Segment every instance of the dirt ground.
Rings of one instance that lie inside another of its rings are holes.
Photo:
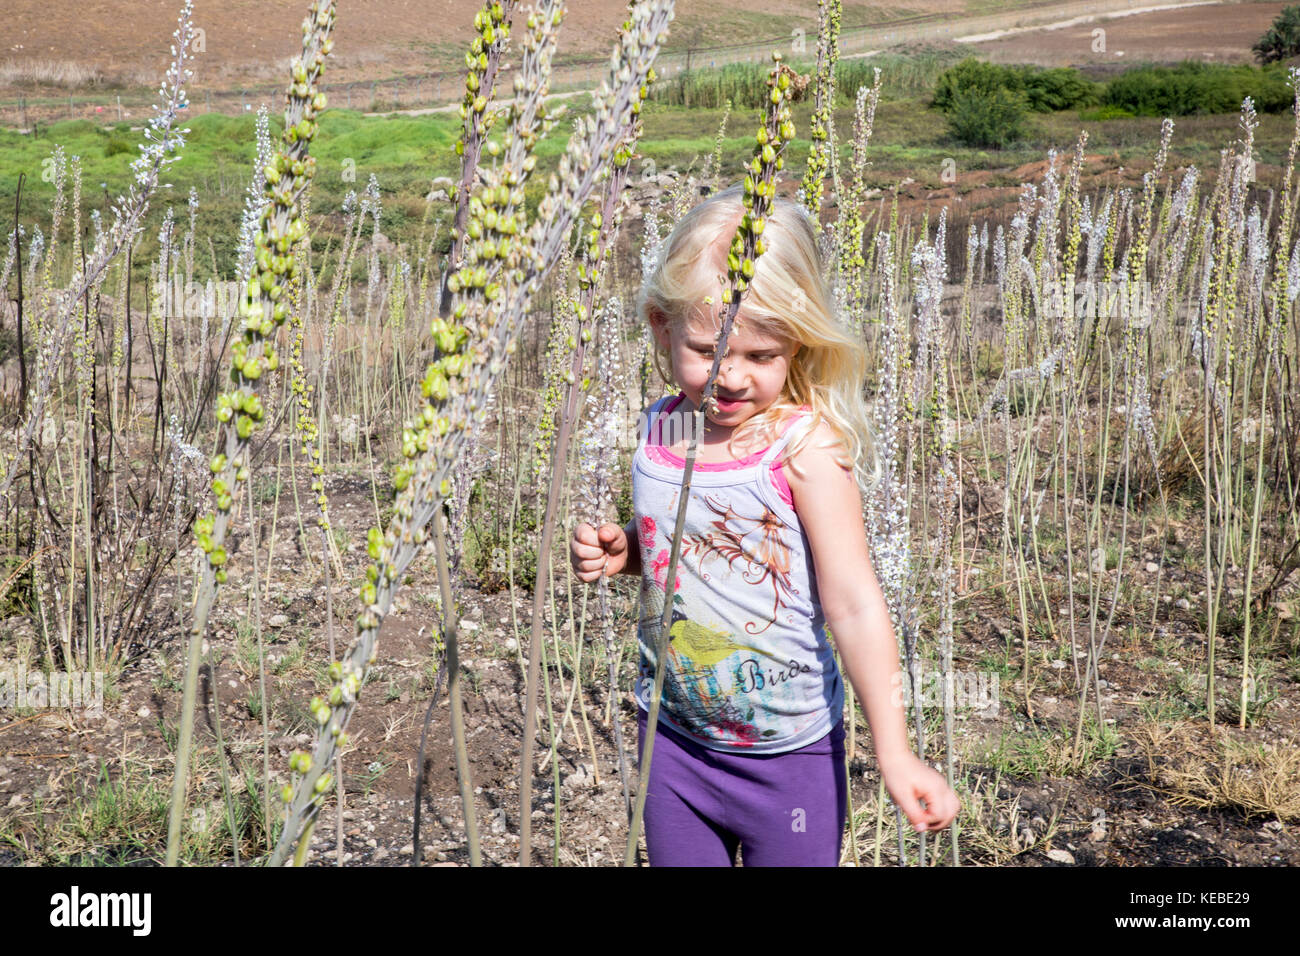
[[[0,22],[0,122],[19,125],[78,116],[101,121],[116,115],[115,105],[128,117],[150,100],[167,62],[166,52],[175,17],[174,0],[97,0],[88,4],[12,0]],[[463,56],[480,3],[472,0],[375,0],[339,15],[327,83],[334,103],[400,109],[448,105],[463,70]],[[1088,67],[1102,75],[1139,61],[1175,62],[1188,58],[1214,62],[1251,62],[1250,48],[1284,4],[1244,2],[1189,7],[1016,32],[983,42],[958,44],[973,54],[997,61]],[[198,108],[235,113],[276,90],[296,49],[301,0],[233,0],[196,15],[203,49],[188,65],[195,73],[186,87]],[[727,19],[726,8],[679,4],[665,50],[714,47],[785,33],[794,23],[815,34],[816,5],[808,0],[791,0],[746,11],[740,28]],[[573,0],[561,35],[558,59],[590,63],[605,57],[626,8],[620,0]],[[936,0],[913,0],[903,7],[846,4],[844,22],[850,25],[953,11],[954,4]],[[48,84],[33,86],[30,76],[39,64],[73,64],[93,77],[74,90]],[[588,66],[559,71],[560,84],[588,84]],[[983,15],[988,4],[961,0]],[[1094,50],[1096,29],[1105,30],[1104,43]],[[1003,21],[1014,25],[1018,14],[1007,12]]]
[[[151,86],[163,67],[180,0],[7,0],[0,22],[0,61],[48,60],[73,61],[95,67],[105,75]],[[473,16],[483,5],[481,0],[369,0],[340,6],[329,73],[335,83],[375,80],[448,68],[463,69],[463,53],[473,36]],[[307,9],[306,0],[229,0],[197,7],[193,24],[203,29],[205,50],[194,62],[194,88],[230,88],[242,82],[278,81],[285,72],[281,65],[300,48],[299,26]],[[606,57],[617,28],[626,16],[626,0],[569,0],[559,48],[561,57]],[[668,48],[746,40],[733,34],[723,42],[726,9],[687,1],[678,4]],[[763,13],[787,18],[816,34],[816,0],[778,0],[762,5]],[[895,5],[898,17],[953,10],[950,0],[913,0]],[[880,3],[845,3],[847,24],[881,16],[879,12],[854,14],[854,8],[880,9]]]
[[[1190,58],[1221,62],[1248,61],[1250,47],[1285,4],[1248,2],[1178,9],[1023,32],[970,46],[974,53],[994,60],[1076,65]],[[19,64],[34,61],[74,62],[95,69],[106,83],[152,87],[166,63],[166,52],[178,8],[176,0],[8,0],[0,25],[0,62]],[[329,68],[331,84],[366,82],[460,67],[463,51],[473,35],[472,16],[483,5],[477,0],[369,0],[339,13],[335,49]],[[202,53],[191,62],[193,89],[238,90],[242,84],[276,82],[298,47],[298,28],[305,10],[302,0],[230,0],[197,10],[194,25],[202,29]],[[561,57],[603,57],[627,9],[623,0],[570,0],[560,47]],[[680,3],[667,48],[742,42],[753,37],[726,29],[725,8]],[[967,5],[935,0],[914,0],[887,10],[874,3],[845,3],[845,24],[960,10]],[[808,0],[763,4],[762,13],[815,31],[816,4]],[[1105,29],[1105,52],[1092,52],[1094,28]]]
[[[1119,732],[1119,750],[1075,776],[998,774],[977,755],[979,743],[1036,727],[1047,739],[1069,734],[1075,717],[1071,696],[1036,676],[1029,709],[1015,672],[1005,678],[1000,708],[960,713],[961,769],[976,785],[963,794],[963,860],[971,865],[1109,865],[1293,866],[1300,863],[1296,826],[1266,814],[1179,806],[1159,792],[1163,780],[1145,753],[1174,754],[1168,741],[1139,746],[1140,709],[1171,694],[1142,663],[1152,649],[1129,646],[1118,633],[1101,669],[1105,712]],[[345,757],[344,864],[409,865],[413,857],[412,816],[416,777],[425,777],[421,842],[428,864],[465,865],[467,856],[444,691],[434,711],[426,762],[420,771],[416,757],[429,691],[430,631],[435,622],[432,562],[422,558],[381,634],[378,659],[348,731],[355,744]],[[172,621],[149,650],[124,672],[102,718],[48,711],[0,721],[0,821],[17,842],[0,842],[0,863],[49,862],[46,852],[72,853],[81,838],[68,822],[93,794],[101,775],[166,792],[174,766],[169,740],[178,722],[184,640]],[[468,737],[484,861],[509,866],[518,860],[518,768],[524,687],[517,648],[528,641],[529,594],[517,590],[513,614],[508,589],[493,593],[463,588],[462,664]],[[215,721],[218,717],[238,799],[261,773],[261,723],[246,704],[258,686],[255,659],[236,635],[246,609],[237,568],[248,561],[246,543],[233,554],[232,574],[212,636],[216,699],[206,670],[196,731],[200,770],[190,825],[209,826],[225,813],[216,772]],[[558,745],[562,797],[560,864],[615,865],[627,838],[612,725],[604,723],[607,681],[584,683]],[[321,581],[282,530],[294,521],[292,500],[285,494],[280,505],[281,532],[262,610],[270,671],[296,653],[309,662],[327,658]],[[296,667],[272,678],[271,772],[281,778],[288,754],[310,740],[301,708],[315,690],[308,672]],[[972,601],[959,629],[957,668],[973,668],[1005,653],[1012,623],[994,605]],[[865,866],[873,857],[878,776],[865,727],[859,727],[852,775],[858,857]],[[134,833],[97,830],[81,861],[118,864],[158,862],[139,842],[159,835],[157,813]],[[1261,725],[1242,731],[1223,721],[1220,734],[1257,744],[1295,741],[1300,728],[1297,687],[1284,680],[1280,698]],[[371,501],[363,480],[338,474],[328,481],[334,517],[354,542],[362,539]],[[533,792],[534,862],[553,860],[553,769],[540,763]],[[1166,605],[1158,630],[1181,655],[1202,655],[1191,613]],[[330,804],[318,824],[310,862],[335,862],[335,811]],[[1210,747],[1204,720],[1172,725],[1181,751],[1201,755]],[[625,693],[615,707],[633,769],[636,727],[634,705]],[[582,590],[561,583],[557,596],[561,632],[570,610],[581,616]],[[887,808],[881,861],[895,861],[892,808]],[[343,555],[349,576],[359,576],[365,555],[354,543]],[[348,588],[335,586],[340,634],[353,599]],[[552,686],[557,722],[562,718],[570,674]],[[550,748],[544,716],[537,737],[539,760]],[[1032,641],[1035,656],[1058,650],[1056,641]],[[1163,587],[1170,588],[1183,572],[1166,568]],[[1155,574],[1139,571],[1144,586],[1155,586]],[[844,863],[854,859],[854,845],[845,840]],[[620,633],[627,633],[631,618],[619,618]]]
[[[0,28],[0,57],[80,61],[111,75],[143,72],[151,76],[165,64],[168,43],[179,8],[177,0],[95,0],[89,2],[9,0]],[[430,57],[450,64],[461,57],[473,35],[473,16],[482,6],[481,0],[371,0],[343,7],[337,18],[334,54],[328,69],[337,82],[371,79],[430,69]],[[279,79],[282,65],[301,48],[300,26],[308,6],[302,0],[229,0],[223,3],[197,6],[193,25],[204,30],[204,51],[195,59],[193,86],[203,87]],[[569,22],[584,28],[565,30],[564,51],[573,55],[602,53],[626,13],[622,0],[569,0]]]
[[[965,44],[974,56],[998,62],[1032,63],[1044,66],[1112,66],[1117,69],[1128,64],[1146,62],[1174,62],[1185,59],[1217,63],[1256,63],[1250,50],[1287,3],[1251,3],[1247,2],[1196,6],[1118,17],[1107,17],[1050,29],[1038,29],[1009,35],[995,40]],[[1100,28],[1105,36],[1093,35]]]

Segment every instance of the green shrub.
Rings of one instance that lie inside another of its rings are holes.
[[[945,71],[936,83],[931,105],[935,108],[949,113],[954,110],[957,96],[962,92],[990,93],[1007,86],[1010,79],[1005,68],[970,57]]]
[[[1300,6],[1288,6],[1280,12],[1269,29],[1251,48],[1261,63],[1267,64],[1285,59],[1300,53]]]
[[[1103,99],[1105,104],[1125,109],[1137,115],[1170,116],[1237,112],[1246,96],[1252,97],[1257,112],[1280,112],[1290,108],[1294,97],[1283,71],[1277,67],[1230,66],[1187,61],[1175,67],[1142,67],[1127,71],[1109,82]]]
[[[106,158],[121,154],[134,152],[134,148],[131,142],[124,136],[114,133],[108,140],[104,147],[104,154]]]
[[[960,89],[953,94],[948,122],[948,132],[964,145],[980,148],[1002,148],[1023,136],[1027,107],[1024,94],[1003,88],[996,88],[990,91],[975,89]]]
[[[989,95],[999,90],[1022,94],[1026,108],[1037,112],[1051,112],[1095,104],[1098,100],[1097,86],[1072,68],[1043,69],[1031,66],[1006,66],[980,61],[971,57],[944,71],[937,80],[931,105],[945,112],[954,112],[957,95],[963,91]]]
[[[1094,104],[1098,101],[1097,86],[1072,68],[1054,68],[1040,70],[1027,68],[1022,78],[1029,108],[1036,112],[1052,112]]]

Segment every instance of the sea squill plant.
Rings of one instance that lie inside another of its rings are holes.
[[[1287,73],[1293,92],[1294,127],[1282,183],[1283,204],[1277,233],[1278,243],[1274,256],[1272,282],[1269,290],[1267,323],[1262,351],[1263,366],[1259,410],[1261,429],[1256,451],[1254,488],[1243,599],[1242,677],[1239,705],[1239,727],[1245,730],[1251,682],[1250,657],[1250,641],[1252,634],[1253,592],[1260,533],[1265,443],[1262,433],[1264,416],[1267,412],[1271,374],[1276,368],[1280,385],[1283,380],[1281,369],[1285,328],[1296,292],[1292,264],[1298,261],[1289,252],[1294,214],[1294,199],[1292,188],[1295,161],[1300,144],[1300,69],[1293,67]]]
[[[316,520],[322,563],[324,567],[328,625],[332,655],[334,646],[331,589],[329,577],[331,566],[340,580],[343,576],[341,559],[331,533],[328,497],[325,493],[320,430],[312,401],[316,391],[314,384],[310,383],[302,359],[305,330],[304,313],[307,307],[305,281],[308,271],[305,244],[300,244],[292,252],[296,263],[292,275],[286,275],[284,298],[287,306],[287,314],[292,333],[289,364],[290,372],[290,388],[296,399],[296,415],[295,426],[300,452],[310,470],[310,490],[315,494]],[[308,198],[304,196],[300,214],[305,222],[309,214]],[[327,370],[322,366],[321,385],[326,382]]]
[[[942,557],[951,544],[950,514],[955,498],[955,478],[944,433],[944,411],[947,405],[947,335],[941,310],[945,273],[946,208],[943,208],[933,244],[921,238],[914,246],[911,259],[916,312],[916,355],[913,372],[912,400],[916,424],[915,445],[926,448],[922,458],[934,463],[937,469],[931,480],[940,508],[938,553],[947,564],[946,574],[951,577],[951,554]],[[914,726],[917,754],[925,755],[925,723],[921,697],[922,676],[915,608],[905,599],[898,608],[905,663],[913,690]],[[941,632],[940,651],[945,660],[941,674],[945,682],[950,678],[951,632],[946,639]],[[918,853],[918,864],[924,867],[926,858],[926,835],[922,833]],[[923,428],[929,423],[929,443],[924,443]],[[929,409],[929,414],[922,417],[921,409]],[[951,717],[949,706],[946,716]]]
[[[576,333],[567,343],[572,352],[570,367],[564,375],[567,386],[563,399],[559,429],[550,452],[551,472],[538,552],[538,572],[534,587],[521,768],[521,865],[531,863],[531,801],[533,766],[534,725],[542,641],[542,619],[547,571],[550,567],[553,531],[557,522],[570,441],[591,376],[583,371],[593,333],[595,300],[621,224],[622,200],[632,156],[642,131],[639,111],[631,116],[609,166],[602,172],[603,188],[598,208],[591,214],[582,238],[584,257],[575,267],[579,290],[577,298],[567,301],[574,314]],[[655,76],[651,67],[639,95],[644,97]],[[631,27],[630,21],[622,26],[625,31]]]
[[[847,310],[851,325],[859,334],[863,333],[865,300],[864,288],[866,263],[863,246],[865,226],[862,210],[867,190],[865,175],[868,162],[866,157],[881,89],[881,70],[875,68],[873,87],[860,86],[856,94],[853,133],[853,149],[849,175],[845,178],[844,197],[837,197],[839,210],[834,224],[840,256],[835,260],[844,284]]]
[[[485,404],[515,349],[529,306],[552,267],[602,167],[611,160],[645,94],[649,71],[672,18],[674,0],[643,0],[631,10],[631,28],[622,33],[581,134],[572,136],[531,222],[524,211],[524,186],[536,165],[535,146],[547,128],[544,98],[548,91],[556,32],[565,12],[559,0],[544,0],[526,21],[514,98],[504,119],[504,134],[485,148],[496,164],[484,169],[469,202],[465,260],[446,280],[450,299],[446,318],[435,319],[431,331],[441,356],[429,365],[421,385],[421,414],[403,429],[403,457],[395,478],[396,500],[388,529],[371,529],[367,549],[373,561],[362,589],[355,639],[341,660],[331,667],[331,690],[311,707],[318,727],[311,753],[297,753],[291,762],[294,776],[283,792],[288,804],[285,827],[269,862],[279,866],[296,846],[301,860],[308,844],[303,831],[313,825],[331,781],[328,772],[374,655],[378,633],[409,564],[429,534],[425,528],[449,492],[451,472],[471,431],[482,423]]]
[[[891,620],[915,691],[917,684],[906,649],[915,616],[910,523],[911,517],[907,459],[904,454],[904,432],[911,417],[905,386],[908,377],[909,325],[900,303],[898,270],[894,250],[894,228],[880,230],[875,237],[876,263],[879,274],[880,352],[877,392],[873,409],[874,427],[880,464],[880,479],[873,494],[864,501],[873,564],[891,615]],[[904,858],[902,814],[895,804],[899,860]],[[885,804],[883,780],[879,787],[878,808],[882,815]],[[877,866],[881,844],[877,840]],[[877,832],[881,827],[881,817],[877,817]]]
[[[467,68],[466,85],[459,111],[462,129],[455,145],[456,154],[462,159],[461,178],[449,196],[457,203],[452,218],[451,232],[452,242],[441,278],[439,312],[444,319],[448,316],[451,303],[448,281],[453,272],[461,266],[465,245],[469,237],[466,232],[470,214],[469,202],[474,190],[481,154],[489,133],[498,116],[487,108],[493,98],[497,79],[510,35],[510,26],[517,0],[485,0],[483,8],[476,12],[473,23],[475,35],[464,61]]]
[[[617,513],[610,477],[618,466],[619,440],[622,433],[623,397],[627,387],[627,372],[622,353],[621,301],[612,295],[602,310],[597,323],[597,342],[601,358],[595,379],[589,415],[579,443],[579,475],[575,485],[574,507],[594,528],[617,519]],[[629,816],[632,812],[630,783],[618,704],[619,699],[613,616],[609,578],[603,577],[597,581],[597,622],[605,648],[611,704],[609,711],[612,721],[625,809]]]
[[[699,435],[703,434],[705,412],[713,403],[716,380],[744,293],[756,273],[756,262],[766,249],[762,234],[776,194],[775,174],[784,168],[784,149],[796,133],[789,106],[791,94],[789,73],[781,70],[781,53],[772,51],[773,66],[768,77],[768,102],[763,122],[756,133],[754,155],[746,167],[743,201],[746,211],[729,246],[727,276],[721,292],[721,325],[716,341],[714,359],[701,394],[700,405],[694,414],[685,461],[677,515],[665,573],[666,591],[655,655],[655,671],[639,770],[640,782],[623,865],[635,865],[660,707],[677,571]]]
[[[335,16],[333,0],[315,0],[303,25],[302,53],[292,61],[283,135],[274,158],[265,170],[267,200],[254,241],[256,268],[249,277],[240,310],[244,323],[241,337],[233,344],[231,377],[234,387],[217,396],[218,450],[209,463],[216,511],[195,521],[196,540],[204,557],[190,635],[181,722],[168,832],[167,865],[175,865],[179,849],[200,648],[218,588],[227,579],[225,540],[235,506],[249,477],[249,450],[253,433],[266,415],[258,380],[280,366],[274,338],[288,317],[287,286],[299,272],[294,246],[307,235],[307,226],[300,214],[299,202],[314,173],[316,163],[307,150],[318,129],[318,114],[326,108],[326,97],[317,87],[331,48]]]
[[[114,220],[104,242],[97,244],[91,257],[75,262],[71,281],[41,308],[41,367],[36,372],[29,395],[27,413],[13,457],[5,463],[5,474],[0,483],[0,497],[8,498],[31,444],[43,425],[46,404],[69,341],[74,312],[90,290],[96,287],[111,262],[137,236],[155,191],[171,184],[158,182],[167,167],[181,158],[178,154],[190,129],[177,129],[178,112],[186,101],[184,85],[191,73],[186,64],[194,37],[192,0],[186,0],[179,15],[172,48],[173,62],[159,90],[159,103],[154,105],[155,114],[146,126],[140,155],[130,164],[135,180],[125,193],[116,199],[113,206]],[[46,254],[47,281],[53,258]]]
[[[842,7],[841,0],[818,0],[818,39],[816,73],[816,83],[810,129],[811,146],[802,187],[803,202],[814,222],[819,223],[824,181],[833,163],[832,111],[835,99],[835,76],[839,53],[839,36]],[[836,200],[842,209],[844,197],[837,195]]]
[[[550,456],[556,433],[556,416],[563,400],[563,384],[573,373],[566,368],[576,342],[571,332],[575,304],[569,293],[573,254],[567,242],[557,268],[556,278],[555,307],[543,360],[540,414],[533,442],[534,455],[532,481],[535,486],[540,486],[548,471]]]

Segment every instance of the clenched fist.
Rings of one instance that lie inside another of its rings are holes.
[[[571,544],[571,563],[577,577],[588,584],[603,577],[612,577],[627,567],[629,547],[627,535],[623,528],[611,523],[604,524],[597,530],[586,523],[581,523],[576,527]]]

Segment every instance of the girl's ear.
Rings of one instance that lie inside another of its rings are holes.
[[[670,346],[670,335],[667,318],[660,312],[656,310],[652,310],[649,314],[649,319],[652,333],[661,348],[668,349]]]

